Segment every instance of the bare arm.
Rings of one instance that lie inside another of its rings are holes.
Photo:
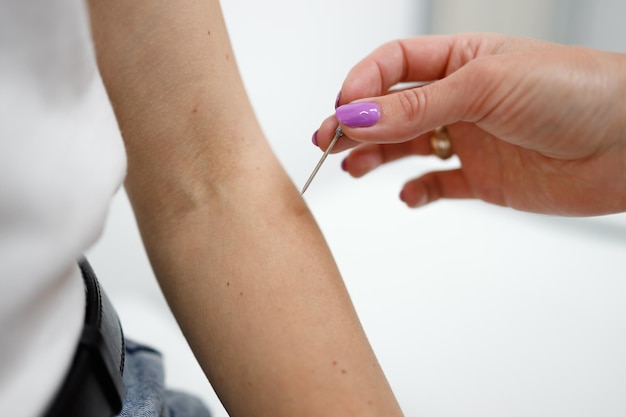
[[[127,188],[153,268],[170,305],[200,363],[231,416],[401,416],[401,412],[365,336],[329,250],[308,209],[272,153],[258,125],[241,82],[217,0],[171,1],[110,1],[90,0],[90,13],[100,69],[120,124],[128,153]]]

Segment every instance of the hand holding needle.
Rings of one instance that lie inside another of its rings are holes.
[[[301,191],[301,195],[303,195],[316,175],[326,158],[338,140],[343,134],[341,127],[338,126],[335,132],[335,135],[327,149],[323,154],[321,158],[313,170],[313,171],[306,182]]]

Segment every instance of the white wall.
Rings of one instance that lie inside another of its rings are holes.
[[[523,1],[513,0],[431,0],[432,15],[428,22],[427,31],[434,33],[452,33],[474,31],[488,31],[535,38],[570,44],[581,45],[620,52],[626,51],[626,27],[623,23],[623,18],[626,14],[626,3],[622,0],[527,0]]]
[[[565,20],[561,4],[563,0],[527,0],[523,1],[507,0],[434,0],[432,4],[432,15],[429,30],[434,33],[483,32],[491,32],[553,40],[558,40],[564,29]]]
[[[457,164],[428,158],[407,160],[355,181],[339,169],[340,156],[331,156],[305,196],[333,251],[371,341],[407,416],[508,416],[626,416],[626,338],[622,329],[626,326],[626,215],[584,219],[566,219],[529,215],[470,201],[445,201],[420,210],[409,210],[396,199],[403,181],[429,169],[440,169]],[[539,9],[523,9],[525,3],[535,8],[540,2],[491,1],[470,2],[459,0],[449,16],[438,9],[452,0],[435,0],[431,5],[413,0],[386,0],[383,5],[372,0],[316,1],[312,2],[224,0],[223,4],[237,56],[249,93],[269,140],[294,181],[301,186],[321,154],[309,141],[320,120],[330,113],[341,82],[351,65],[382,42],[418,33],[429,23],[435,32],[445,30],[435,22],[464,21],[475,30],[495,30],[487,22],[535,16]],[[166,352],[170,383],[202,395],[223,415],[168,313],[145,260],[124,193],[114,201],[105,236],[89,255],[123,316],[128,335],[156,344]],[[478,14],[485,23],[477,24],[471,18]],[[517,34],[528,34],[526,26],[519,26]],[[504,25],[501,31],[513,31],[514,26]],[[424,14],[431,7],[434,14],[432,19]]]
[[[626,2],[619,0],[561,0],[564,13],[569,17],[565,39],[569,43],[582,45],[619,52],[626,52],[626,27],[623,20],[626,13]]]

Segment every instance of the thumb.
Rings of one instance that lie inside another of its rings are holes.
[[[345,135],[357,141],[379,143],[398,143],[407,141],[440,126],[447,125],[460,121],[472,121],[473,107],[479,97],[481,89],[476,82],[472,82],[472,71],[466,71],[464,67],[445,78],[419,87],[391,92],[384,96],[361,99],[341,106],[336,109],[336,117]]]

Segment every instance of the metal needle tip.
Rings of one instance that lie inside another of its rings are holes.
[[[326,158],[330,152],[333,148],[337,141],[343,134],[341,127],[338,126],[335,132],[335,135],[328,147],[317,164],[303,187],[301,191],[301,195],[303,195],[316,175]]]

